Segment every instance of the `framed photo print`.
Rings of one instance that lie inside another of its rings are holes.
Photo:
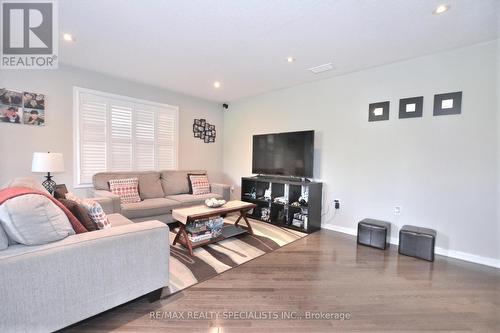
[[[22,124],[22,107],[14,105],[2,105],[4,104],[0,105],[0,122],[5,123],[18,124]]]

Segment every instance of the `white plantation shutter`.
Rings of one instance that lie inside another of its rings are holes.
[[[75,107],[76,174],[75,181],[77,186],[92,185],[92,176],[96,173],[106,171],[136,171],[171,169],[177,169],[178,123],[178,108],[173,106],[140,100],[75,87],[74,103]]]
[[[129,171],[133,169],[133,155],[132,118],[132,109],[131,105],[115,100],[109,100],[110,123],[110,137],[109,144],[108,167],[108,171]]]
[[[93,174],[106,169],[106,145],[104,144],[106,140],[106,126],[107,122],[106,115],[106,110],[107,106],[106,101],[98,96],[88,94],[80,97],[80,115],[78,132],[80,133],[80,154],[79,159],[80,171],[78,177],[78,183],[91,183]]]
[[[155,113],[152,107],[150,107],[143,105],[136,105],[135,120],[136,125],[135,129],[136,147],[136,170],[152,170],[156,169],[155,150],[155,140],[156,134]]]
[[[158,161],[157,169],[166,169],[168,170],[175,169],[177,161],[169,157],[172,156],[177,156],[177,111],[174,109],[158,109],[156,113],[157,115],[157,127],[158,133],[156,137],[156,142]]]

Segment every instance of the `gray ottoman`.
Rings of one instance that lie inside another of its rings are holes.
[[[434,261],[434,250],[436,234],[436,231],[432,229],[408,225],[404,225],[399,232],[399,253],[405,255],[414,257],[430,261]]]
[[[358,225],[357,243],[363,245],[369,246],[380,249],[385,250],[387,246],[390,235],[390,231],[391,225],[389,222],[378,220],[366,218],[359,222]]]

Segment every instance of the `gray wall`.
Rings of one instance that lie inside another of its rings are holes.
[[[208,169],[211,180],[220,181],[222,168],[223,110],[218,104],[176,93],[79,69],[63,66],[58,70],[0,71],[0,87],[42,93],[47,96],[46,109],[46,126],[40,127],[0,123],[0,185],[17,176],[33,176],[43,179],[41,175],[31,173],[31,165],[32,153],[36,151],[45,151],[60,152],[64,154],[66,171],[64,174],[57,174],[55,180],[59,183],[66,183],[71,189],[73,181],[73,86],[77,86],[157,102],[179,106],[180,127],[179,142],[179,169]],[[198,139],[193,138],[192,125],[194,118],[205,118],[216,127],[218,136],[215,143],[207,144]]]
[[[242,100],[232,104],[224,119],[225,136],[231,140],[224,140],[224,169],[226,180],[239,187],[240,177],[251,175],[252,134],[311,129],[316,130],[315,165],[315,178],[324,181],[323,226],[353,234],[358,220],[367,217],[389,220],[398,226],[413,224],[438,229],[437,245],[441,253],[497,265],[499,261],[498,170],[499,142],[497,138],[498,122],[497,42],[491,42],[306,84]],[[432,117],[433,94],[463,90],[462,115]],[[398,119],[398,99],[424,95],[424,118]],[[368,103],[390,100],[390,117],[388,121],[368,123]],[[332,203],[334,198],[340,199],[342,208],[334,217]],[[393,206],[402,206],[402,213],[398,217],[393,214]],[[393,228],[393,237],[398,237],[398,228]],[[239,197],[239,189],[233,195]]]

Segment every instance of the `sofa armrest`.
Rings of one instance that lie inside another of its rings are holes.
[[[121,213],[121,200],[119,196],[108,191],[104,190],[94,190],[90,192],[93,197],[93,199],[98,202],[102,205],[104,210],[107,214],[110,213]]]
[[[210,184],[211,188],[211,192],[222,196],[224,200],[229,201],[230,199],[230,189],[231,189],[230,185],[223,184],[217,183],[212,183]]]
[[[163,223],[156,220],[147,222],[130,224],[108,229],[73,235],[59,241],[43,245],[23,248],[19,251],[13,248],[13,253],[0,256],[0,295],[2,302],[0,309],[0,332],[22,332],[54,331],[75,323],[168,285],[169,279],[169,228]]]

